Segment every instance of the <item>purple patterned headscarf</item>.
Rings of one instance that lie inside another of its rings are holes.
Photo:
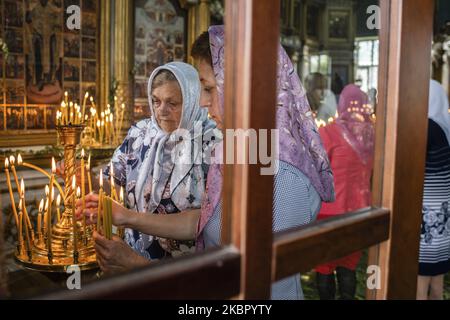
[[[306,97],[306,93],[292,64],[284,49],[280,45],[279,52],[277,83],[277,102],[276,125],[279,130],[279,160],[289,163],[297,168],[308,177],[323,201],[328,202],[334,201],[334,193],[333,176],[328,157],[324,149]],[[224,106],[224,36],[224,26],[211,26],[209,30],[211,52],[213,67],[217,83],[220,105],[222,113]],[[220,201],[222,185],[222,169],[220,165],[212,165],[209,170],[207,181],[207,195],[203,202],[198,232],[200,233],[213,213],[216,206]],[[220,150],[222,145],[217,145],[216,150]]]

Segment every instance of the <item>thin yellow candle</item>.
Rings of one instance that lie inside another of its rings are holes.
[[[105,127],[105,122],[103,119],[101,122],[101,130],[100,137],[101,137],[100,139],[101,143],[104,143],[104,139]]]
[[[119,200],[121,205],[124,206],[125,206],[124,195],[124,190],[122,186],[120,187]],[[119,237],[123,239],[124,237],[124,229],[123,227],[119,227],[118,229]]]
[[[114,134],[115,127],[113,125],[113,116],[112,112],[109,116],[110,130],[110,140],[112,143],[113,139],[112,141],[113,137],[115,140],[115,132]]]
[[[19,228],[19,219],[16,208],[15,203],[14,195],[11,184],[9,170],[9,161],[7,157],[5,160],[5,169],[6,179],[8,187],[11,204],[12,204],[13,212],[16,224],[16,228]]]
[[[89,92],[86,92],[84,98],[82,108],[82,119],[84,119],[86,107],[86,103],[88,98],[89,98]]]
[[[41,238],[42,234],[42,215],[44,207],[44,199],[41,199],[39,206],[38,216],[38,220],[37,231],[39,239]]]
[[[72,194],[72,217],[73,237],[73,248],[74,264],[78,264],[78,248],[77,241],[78,237],[77,232],[77,224],[75,214],[76,205],[75,207],[76,201],[76,176],[74,175],[72,179],[72,189],[73,193]]]
[[[23,213],[21,212],[20,211],[18,216],[19,218],[19,228],[18,233],[19,249],[20,247],[19,252],[20,250],[19,254],[22,254],[23,248]]]
[[[82,210],[82,218],[83,234],[86,234],[86,219],[84,213],[85,206],[83,203]],[[81,188],[79,187],[77,187],[77,191],[76,195],[77,199],[84,198],[82,195]],[[81,200],[84,201],[84,200],[85,199]]]
[[[90,101],[92,106],[97,110],[97,108],[95,102],[92,95],[91,97],[90,95]]]
[[[101,132],[101,121],[99,120],[97,120],[97,124],[96,122],[98,133],[98,140],[101,144],[102,141]]]
[[[84,157],[85,159],[85,153],[84,149],[82,149],[81,154],[81,188],[82,208],[82,212],[84,213],[85,207],[85,162]],[[84,214],[83,214],[83,232],[85,235],[86,231],[86,222]]]
[[[26,240],[27,250],[29,258],[31,259],[31,250],[32,250],[30,238],[29,232],[28,225],[27,223],[24,223],[25,238]],[[23,203],[21,198],[19,205],[19,207],[23,208]]]
[[[61,201],[61,196],[59,193],[56,200],[57,217],[58,223],[61,219],[60,207]]]
[[[34,234],[30,219],[29,218],[28,213],[26,208],[25,193],[25,188],[24,179],[22,178],[21,180],[19,192],[20,196],[20,200],[22,201],[22,205],[21,209],[24,214],[25,219],[27,224],[27,226],[32,232],[32,236],[34,239]]]
[[[89,155],[88,160],[86,166],[87,175],[88,179],[88,183],[89,193],[92,193],[92,184],[90,171],[91,167],[91,155]]]
[[[118,200],[117,193],[115,188],[114,173],[114,167],[112,161],[110,164],[110,178],[111,194],[111,198],[114,200]]]
[[[111,198],[106,196],[104,197],[103,198],[103,223],[104,235],[109,241],[111,238],[111,226],[112,228],[110,217],[111,216],[110,211]]]
[[[69,92],[65,91],[64,96],[65,96],[65,100],[64,101],[67,106],[68,104],[68,93]]]
[[[124,205],[124,190],[122,186],[120,187],[119,200],[121,205]]]
[[[43,233],[46,234],[47,234],[47,226],[46,224],[48,212],[48,207],[49,201],[48,196],[45,201],[44,211],[43,216]]]
[[[56,169],[56,165],[54,157],[52,157],[52,173],[50,178],[49,195],[49,201],[47,215],[47,222],[46,220],[47,228],[47,247],[50,253],[52,250],[52,244],[51,246],[52,238],[52,204],[54,196],[54,188],[53,186],[55,178]]]
[[[67,123],[67,111],[66,104],[63,100],[61,103],[61,123],[62,125],[66,125]]]
[[[16,185],[18,193],[20,194],[20,192],[21,192],[18,178],[15,167],[15,158],[12,154],[9,158],[9,160],[11,168]]]
[[[103,194],[103,174],[101,169],[100,168],[99,184],[100,188],[99,189],[99,200],[98,204],[97,223],[97,231],[100,231],[101,222],[102,214]]]

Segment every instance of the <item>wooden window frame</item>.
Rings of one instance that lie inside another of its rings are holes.
[[[375,207],[272,235],[272,178],[259,175],[260,165],[225,165],[223,195],[222,240],[224,247],[168,262],[159,262],[150,267],[88,285],[76,292],[68,291],[41,296],[48,299],[59,298],[77,299],[94,298],[155,298],[159,299],[220,298],[266,299],[270,297],[270,283],[277,280],[369,246],[381,243],[370,250],[370,262],[380,266],[382,273],[382,289],[368,293],[368,298],[385,299],[414,299],[416,292],[421,209],[427,130],[427,113],[430,72],[428,63],[421,65],[416,61],[430,61],[432,27],[434,0],[381,0],[379,103],[377,114],[376,146],[373,191],[373,203]],[[279,15],[279,1],[226,0],[226,38],[225,123],[227,128],[274,128],[275,110],[276,49],[279,41]],[[414,78],[409,69],[414,65]],[[214,278],[214,286],[209,285]]]

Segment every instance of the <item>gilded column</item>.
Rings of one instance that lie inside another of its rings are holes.
[[[134,61],[133,56],[134,31],[133,27],[134,1],[126,0],[115,0],[114,7],[115,11],[114,32],[114,55],[113,59],[114,63],[114,78],[117,84],[117,88],[115,94],[117,95],[119,105],[125,103],[127,107],[125,115],[123,128],[128,129],[131,124],[134,105],[133,101],[131,72],[133,68]]]
[[[110,89],[110,84],[111,78],[110,76],[111,66],[111,0],[100,0],[100,4],[101,8],[100,13],[100,49],[99,78],[98,77],[99,85],[99,94],[97,95],[98,103],[100,109],[99,112],[102,111],[108,102]]]
[[[210,24],[209,0],[198,0],[197,4],[189,7],[188,16],[188,41],[186,57],[187,55],[187,61],[191,64],[195,62],[191,59],[190,54],[191,48],[193,43],[199,35],[205,31],[207,31]]]

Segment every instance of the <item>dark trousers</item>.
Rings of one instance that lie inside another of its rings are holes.
[[[336,276],[334,273],[327,275],[316,272],[316,281],[317,287],[319,294],[320,300],[334,300],[336,297],[336,279],[337,277],[337,282],[340,300],[354,300],[356,292],[356,272],[352,270],[346,268],[340,267],[336,267]]]

